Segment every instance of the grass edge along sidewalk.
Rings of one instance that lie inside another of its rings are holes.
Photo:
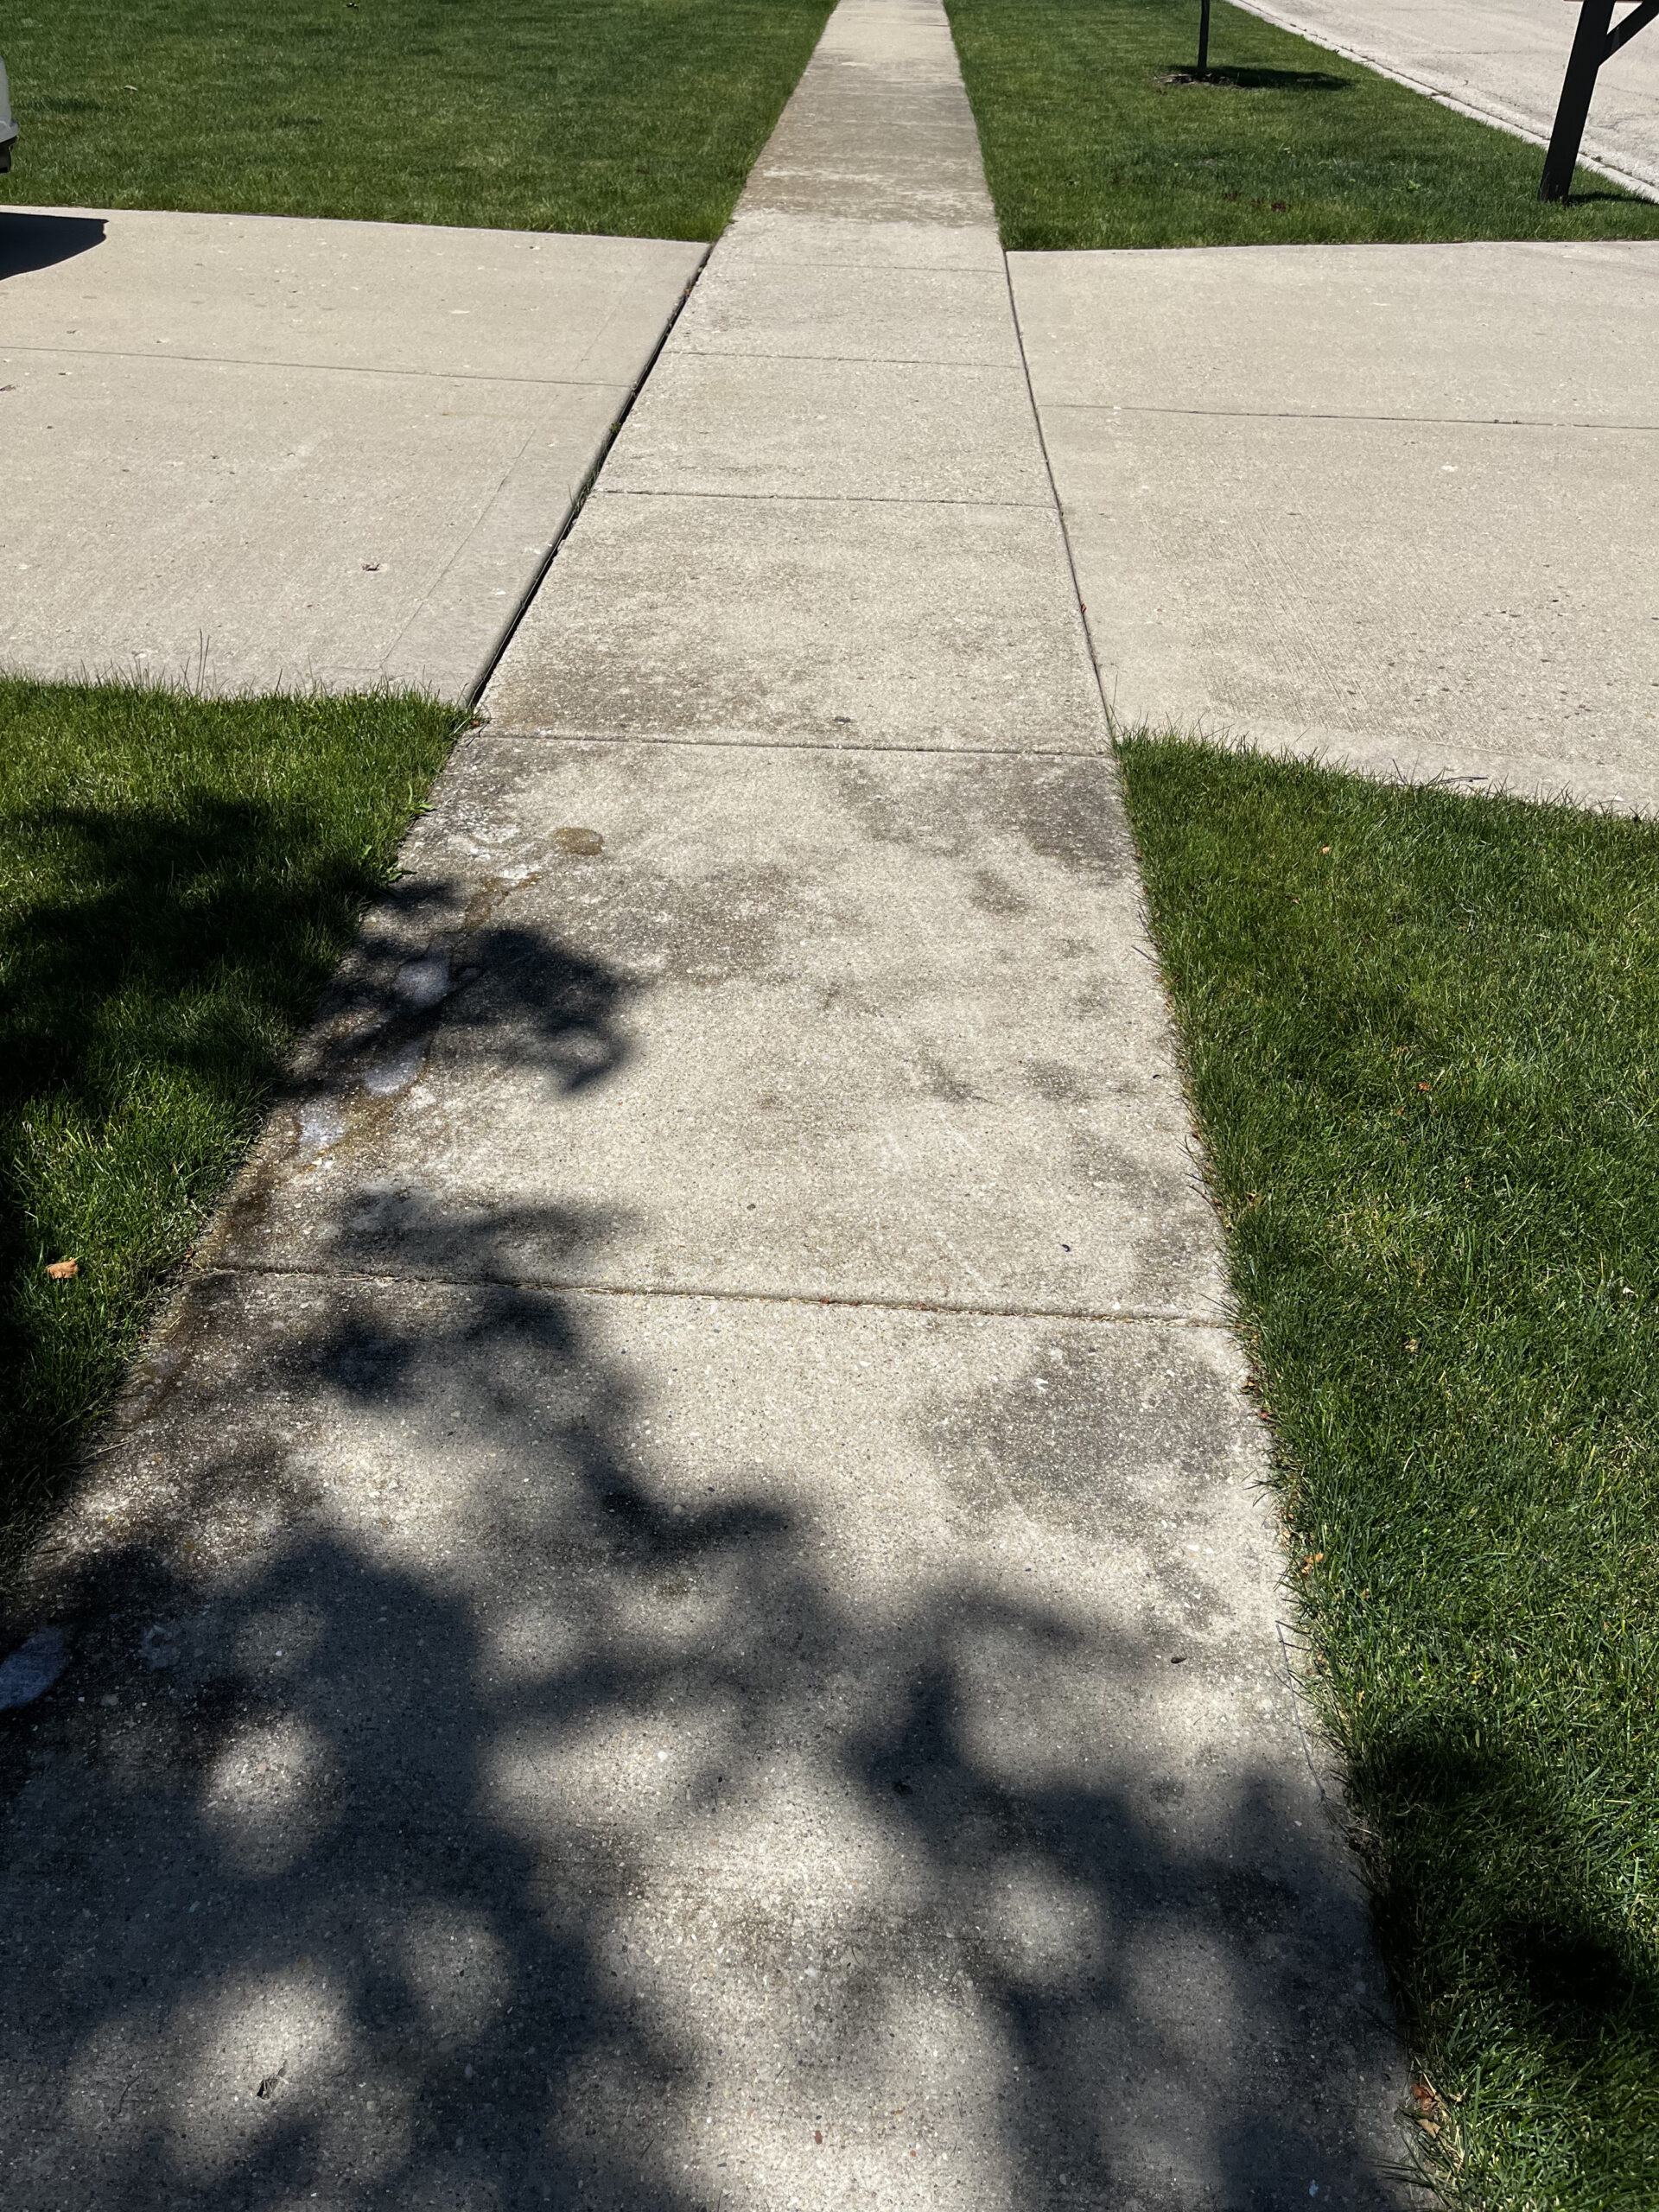
[[[71,685],[0,677],[0,1587],[68,1479],[89,1423],[106,1405],[151,1313],[256,1132],[292,1045],[373,897],[393,876],[397,849],[460,727],[457,710],[411,694],[210,698],[117,683]]]
[[[1537,199],[1542,151],[1497,127],[1475,120],[1243,10],[1214,0],[1209,82],[1196,82],[1197,0],[946,0],[1005,245],[1009,251],[1516,238],[1659,238],[1659,206],[1580,168],[1569,205],[1545,207]],[[1563,9],[1563,65],[1572,23]]]
[[[1118,757],[1262,1411],[1271,1423],[1295,1591],[1325,1719],[1342,1754],[1382,1941],[1419,2074],[1414,2096],[1427,2162],[1454,2201],[1483,2207],[1648,2212],[1659,2197],[1659,825],[1506,799],[1398,786],[1183,740],[1123,739]]]
[[[41,3],[7,20],[3,42],[21,137],[12,175],[0,182],[0,206],[36,204],[334,218],[705,240],[716,237],[819,35],[831,0],[401,0],[395,9],[346,0],[264,0],[261,7],[229,10],[201,0],[81,0],[68,8]]]

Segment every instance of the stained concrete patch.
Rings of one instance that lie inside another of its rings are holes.
[[[889,219],[774,207],[745,194],[722,242],[743,260],[849,269],[978,271],[1001,276],[1005,265],[996,232],[984,221],[950,223],[926,219],[912,209]]]
[[[1139,931],[1131,855],[1106,762],[512,743],[470,738],[407,854],[398,906],[369,927],[344,1057],[325,1058],[254,1167],[212,1249],[226,1262],[464,1278],[478,1221],[498,1224],[493,1267],[506,1279],[1090,1313],[1218,1313],[1223,1292],[1215,1235],[1193,1162],[1173,1054],[1152,1046],[1161,1010]],[[544,825],[577,824],[603,841],[598,853],[563,852]]]
[[[1641,362],[1659,333],[1659,248],[1520,245],[1300,248],[1211,253],[1014,256],[1010,266],[1033,379],[1106,692],[1121,724],[1192,728],[1361,769],[1652,810],[1659,802],[1659,626],[1644,580],[1659,557],[1659,538],[1645,498],[1659,424]]]
[[[0,209],[1,341],[9,587],[0,613],[0,664],[54,677],[111,672],[227,689],[411,683],[459,699],[482,675],[702,257],[698,245],[365,224],[124,212],[99,216]]]
[[[498,727],[521,731],[787,743],[1058,751],[1100,748],[1100,715],[1058,519],[1052,509],[866,501],[601,497],[591,498],[492,681],[484,702]],[[701,580],[695,600],[683,588],[688,575]]]
[[[680,355],[735,354],[756,359],[881,361],[992,367],[1024,372],[1018,340],[1008,314],[1006,279],[1001,269],[870,269],[832,262],[817,268],[747,255],[721,262],[701,280],[677,327]]]
[[[1029,435],[1030,402],[1022,366],[794,357],[785,377],[771,357],[736,358],[676,350],[660,364],[617,446],[605,475],[606,492],[886,499],[1052,507],[1052,493],[1040,452]]]
[[[149,1408],[140,1399],[66,1541],[60,1573],[94,1623],[69,1701],[52,1708],[16,1800],[6,1920],[8,2163],[0,2202],[193,2203],[318,2184],[337,2202],[471,2196],[602,2205],[828,2202],[1007,2209],[1072,2200],[1181,2212],[1207,2202],[1381,2206],[1379,2114],[1392,2056],[1359,1897],[1325,1823],[1273,1630],[1274,1534],[1231,1344],[1220,1333],[706,1301],[208,1277],[191,1294]],[[51,1844],[71,1816],[80,1845],[74,1884]],[[1041,1489],[1046,1457],[1062,1470],[1064,1511]]]

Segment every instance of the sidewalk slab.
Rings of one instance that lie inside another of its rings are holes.
[[[1659,447],[1659,415],[1644,365],[1659,337],[1659,251],[1645,245],[1545,245],[1529,244],[1011,256],[1010,270],[1036,397],[1104,687],[1121,724],[1197,730],[1380,774],[1442,779],[1647,811],[1659,805],[1659,627],[1646,582],[1659,557],[1659,531],[1644,493]]]
[[[601,480],[543,591],[531,606],[487,690],[487,709],[501,731],[748,742],[1095,752],[1101,743],[1100,713],[1058,514],[1049,508],[918,502],[608,496]]]
[[[461,700],[482,677],[697,268],[703,249],[680,244],[242,217],[0,209],[0,417],[7,445],[6,550],[11,584],[0,613],[0,664],[51,677],[106,673],[203,683],[210,690],[408,683]]]
[[[1028,434],[1030,404],[1023,368],[883,360],[792,359],[784,376],[771,357],[711,356],[671,349],[650,381],[606,476],[604,495],[636,493],[853,499],[1051,506],[1052,495],[1040,451]]]
[[[1653,427],[1659,417],[1650,362],[1659,318],[1659,243],[1499,241],[1447,245],[1298,246],[1014,254],[1008,257],[1022,336],[1044,410],[1060,404],[1197,414]]]
[[[1556,111],[1576,23],[1576,11],[1555,0],[1367,0],[1362,14],[1346,0],[1239,0],[1250,11],[1440,98],[1450,105],[1547,145]],[[1628,183],[1659,196],[1659,41],[1641,33],[1601,68],[1582,145],[1585,158]]]
[[[1143,954],[1132,850],[1104,759],[558,744],[533,740],[467,749],[405,854],[404,892],[342,982],[333,1036],[213,1243],[215,1260],[232,1266],[467,1281],[478,1220],[500,1223],[494,1262],[508,1280],[1071,1314],[1222,1317],[1225,1294],[1154,976]],[[449,996],[385,1023],[404,978]],[[556,823],[591,831],[601,852],[562,850]]]
[[[926,363],[1024,370],[1017,338],[1007,311],[1007,280],[1003,270],[873,269],[833,263],[817,268],[747,256],[721,261],[700,281],[679,322],[677,356],[731,354],[754,359]]]

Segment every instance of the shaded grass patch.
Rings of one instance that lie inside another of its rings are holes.
[[[365,901],[387,881],[398,842],[454,737],[455,711],[410,695],[212,700],[122,685],[57,685],[0,677],[0,1568],[61,1488],[86,1422],[106,1402],[155,1303],[251,1139],[296,1034],[349,940]],[[73,1257],[73,1279],[49,1279],[46,1267]]]
[[[1120,747],[1127,794],[1263,1409],[1273,1425],[1293,1567],[1325,1719],[1344,1757],[1382,1941],[1419,2067],[1426,2147],[1471,2202],[1494,2207],[1649,2208],[1659,2194],[1659,826],[1506,800],[1381,786],[1335,772],[1185,742],[1132,738]]]
[[[191,209],[702,239],[716,238],[823,26],[830,0],[278,0],[232,10],[200,0],[86,0],[68,8],[41,1],[7,22],[5,50],[21,137],[12,175],[0,182],[0,203]]]
[[[1198,10],[1189,0],[947,0],[1005,245],[1014,250],[1141,248],[1318,242],[1659,237],[1659,207],[1580,168],[1568,204],[1546,207],[1536,199],[1543,149],[1465,116],[1231,5],[1215,0],[1208,80],[1195,78]],[[1563,10],[1563,67],[1573,27]]]

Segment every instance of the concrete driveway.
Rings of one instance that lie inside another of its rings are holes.
[[[1551,129],[1577,19],[1576,9],[1558,0],[1241,0],[1249,11],[1367,63],[1472,114],[1545,143]],[[1638,36],[1603,67],[1582,147],[1586,158],[1628,182],[1659,193],[1659,29]]]
[[[705,254],[698,244],[254,217],[0,209],[1,665],[57,677],[101,671],[200,682],[214,690],[410,683],[460,700],[478,683],[543,564]]]
[[[1649,810],[1659,808],[1659,530],[1652,497],[1659,423],[1650,365],[1659,341],[1659,245],[1499,244],[1011,255],[1009,264],[1033,382],[1106,691],[1120,723],[1199,728],[1376,772],[1445,777]]]

